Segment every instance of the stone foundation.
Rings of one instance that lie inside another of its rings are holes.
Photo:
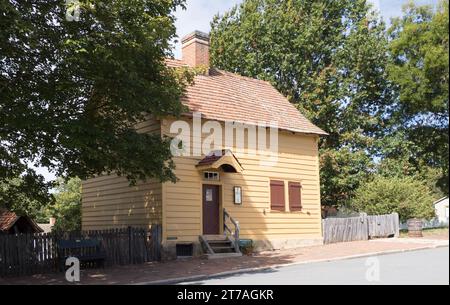
[[[269,251],[288,249],[292,249],[311,246],[323,245],[323,238],[318,238],[314,239],[281,239],[259,240],[253,240],[253,248],[254,252]],[[177,260],[176,251],[176,244],[191,244],[188,242],[166,241],[162,246],[162,261]],[[193,241],[193,257],[201,257],[204,253],[202,247],[199,241]]]
[[[193,242],[185,242],[167,241],[162,245],[161,256],[163,261],[177,260],[176,249],[176,245],[179,244],[192,244],[193,246],[193,257],[199,257],[204,254],[201,245],[199,241]]]
[[[311,246],[323,245],[323,238],[319,238],[315,239],[283,239],[253,240],[254,251],[257,252],[266,251],[270,251],[288,249],[292,249]]]

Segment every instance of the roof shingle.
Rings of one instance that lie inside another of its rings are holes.
[[[19,217],[13,212],[12,212],[5,210],[1,210],[0,208],[0,231],[6,231],[10,229],[18,219]]]
[[[327,133],[313,124],[302,114],[279,92],[268,82],[251,78],[220,70],[215,68],[211,68],[208,75],[197,75],[192,86],[188,87],[182,101],[187,106],[191,112],[198,112],[202,114],[202,118],[212,120],[236,122],[252,125],[264,125],[294,132],[322,135],[327,135]],[[171,67],[179,67],[186,66],[182,61],[173,59],[167,59],[166,64]]]
[[[27,216],[19,216],[15,213],[7,210],[5,209],[0,209],[0,232],[6,232],[12,228],[21,217],[25,219],[29,224],[29,225],[33,230],[34,232],[39,233],[44,231],[29,217]]]

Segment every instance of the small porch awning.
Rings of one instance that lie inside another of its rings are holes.
[[[242,166],[231,150],[222,150],[218,151],[213,151],[200,161],[196,166],[198,170],[221,170],[225,172],[232,173],[241,173],[243,170]]]

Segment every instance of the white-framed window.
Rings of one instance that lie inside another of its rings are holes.
[[[203,179],[207,181],[218,181],[220,180],[220,176],[218,172],[204,172],[203,175]]]

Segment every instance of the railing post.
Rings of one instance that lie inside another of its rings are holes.
[[[227,232],[226,234],[226,212],[227,214],[225,207],[223,210],[223,233],[226,237]]]
[[[237,221],[233,218],[228,213],[224,207],[223,211],[224,215],[223,220],[224,230],[224,234],[227,235],[227,230],[232,237],[233,235],[234,240],[234,244],[236,252],[240,252],[239,246],[240,234],[240,226],[238,221]],[[234,232],[228,227],[226,223],[228,219],[229,219],[234,226]]]
[[[235,237],[234,235],[235,243],[235,251],[240,252],[239,245],[239,241],[240,229],[239,222],[237,221],[235,221]]]

